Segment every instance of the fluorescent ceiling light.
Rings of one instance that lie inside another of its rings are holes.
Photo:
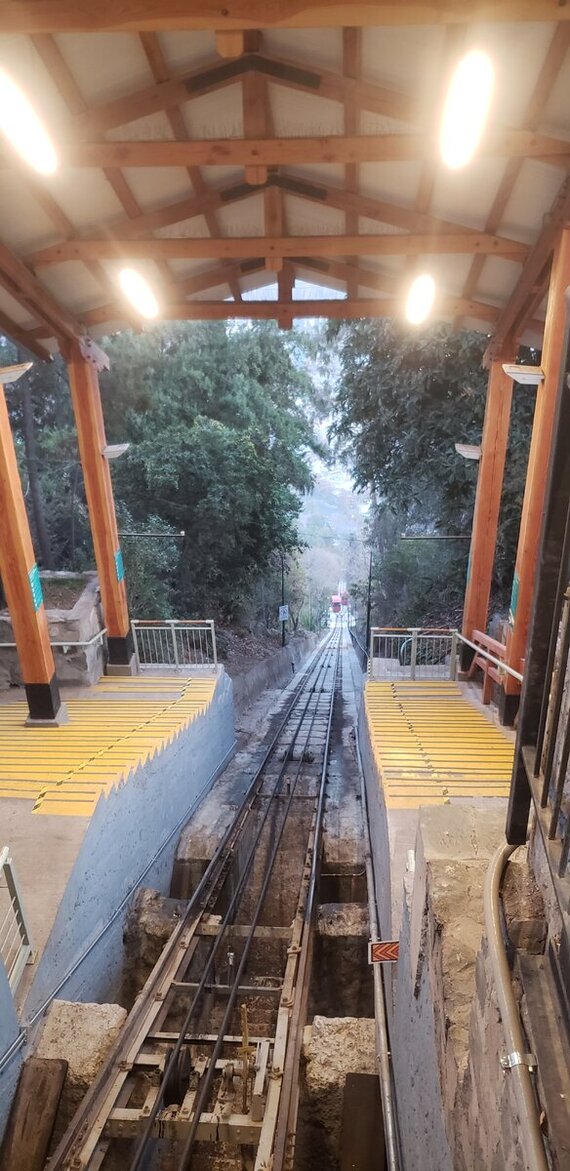
[[[478,445],[473,445],[458,443],[455,444],[455,449],[458,454],[467,459],[476,461],[480,460],[481,452],[481,447]]]
[[[435,280],[428,274],[423,274],[415,278],[409,290],[406,302],[406,317],[409,323],[416,325],[423,323],[430,314],[435,298]]]
[[[149,319],[156,318],[160,312],[158,302],[150,286],[143,276],[134,269],[124,268],[119,274],[119,281],[122,291],[140,315]]]
[[[7,367],[0,368],[0,385],[9,385],[15,382],[32,367],[33,363],[32,362],[29,362]]]
[[[3,69],[0,69],[0,128],[13,147],[26,163],[42,174],[53,174],[57,168],[58,160],[54,146],[43,124],[25,94]]]
[[[489,112],[494,84],[494,69],[489,55],[479,50],[472,50],[461,59],[453,74],[445,101],[440,130],[440,149],[443,161],[450,169],[457,169],[464,166],[472,159],[481,138]]]
[[[504,363],[502,369],[514,382],[521,384],[537,385],[544,380],[544,373],[541,367]]]
[[[113,460],[118,458],[127,452],[130,446],[129,441],[124,443],[106,445],[102,451],[103,456],[108,460]]]

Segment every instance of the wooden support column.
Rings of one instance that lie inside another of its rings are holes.
[[[70,347],[68,355],[68,371],[93,542],[100,587],[109,655],[109,673],[127,673],[133,669],[133,642],[129,619],[123,563],[119,542],[112,486],[108,461],[103,454],[106,442],[98,375],[98,370],[102,368],[97,347],[84,345],[77,342]]]
[[[473,522],[464,607],[462,633],[471,640],[475,629],[486,631],[490,594],[496,547],[499,515],[509,431],[513,383],[502,369],[503,356],[492,361],[489,376]],[[467,669],[475,652],[463,644],[461,659],[463,669]],[[507,360],[515,361],[511,354]]]
[[[29,710],[29,724],[60,724],[65,717],[56,676],[38,568],[36,563],[3,386],[12,383],[23,372],[22,367],[0,370],[0,566],[3,585],[10,614]]]
[[[545,496],[548,464],[551,450],[558,385],[565,359],[564,347],[566,310],[565,292],[570,284],[570,227],[564,227],[554,251],[547,305],[541,365],[545,378],[538,386],[522,512],[509,616],[509,628],[507,638],[507,664],[516,670],[521,672],[526,648]],[[506,677],[501,696],[501,718],[504,724],[512,724],[519,704],[520,687],[515,679]]]

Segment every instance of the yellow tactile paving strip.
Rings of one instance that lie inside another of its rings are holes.
[[[464,697],[456,683],[439,681],[408,681],[378,682],[370,681],[365,687],[365,708],[374,755],[382,782],[386,802],[389,808],[416,808],[424,804],[443,804],[451,798],[482,796],[502,797],[508,795],[513,758],[513,745],[502,731],[494,725]]]
[[[27,705],[19,702],[0,707],[0,797],[34,799],[33,813],[90,816],[102,791],[107,793],[188,726],[211,702],[216,684],[214,676],[188,678],[151,676],[147,677],[105,678],[83,697],[66,700],[70,723],[58,728],[36,729],[26,728]]]

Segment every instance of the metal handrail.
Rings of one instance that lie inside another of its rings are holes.
[[[101,640],[107,635],[107,629],[105,626],[88,640],[78,641],[69,640],[55,641],[50,641],[51,648],[81,648],[88,647]],[[0,642],[0,650],[4,648],[17,649],[17,643],[13,642]]]
[[[10,902],[0,924],[0,954],[11,990],[14,993],[19,983],[26,965],[33,961],[33,948],[31,934],[27,924],[22,901],[9,848],[5,846],[0,852],[0,874],[4,875]]]
[[[423,669],[423,678],[427,677],[425,671],[428,661],[425,657],[427,645],[440,643],[440,652],[445,643],[450,643],[444,657],[449,654],[449,678],[456,679],[457,653],[457,631],[450,628],[440,628],[413,626],[404,628],[388,627],[371,627],[370,632],[367,675],[370,680],[374,675],[376,661],[382,661],[386,664],[396,658],[399,665],[395,674],[391,671],[387,672],[386,677],[405,678],[401,671],[409,669],[409,678],[415,681],[417,669]],[[383,639],[385,644],[384,649],[390,652],[385,654],[380,653],[375,655],[375,641],[381,644]],[[404,648],[409,643],[409,661],[402,662],[400,656]],[[429,659],[431,665],[440,664],[445,660],[440,655],[439,659]],[[440,677],[441,671],[435,674]]]
[[[512,668],[502,660],[494,656],[479,645],[470,640],[456,631],[458,640],[476,651],[479,656],[483,657],[497,667],[497,669],[511,676],[522,683],[523,679],[523,675]]]
[[[135,657],[139,671],[155,667],[166,667],[178,670],[191,667],[217,669],[217,650],[215,626],[214,620],[191,620],[173,619],[163,620],[149,619],[134,619],[131,624],[134,642]],[[205,637],[205,644],[201,643],[203,633]]]

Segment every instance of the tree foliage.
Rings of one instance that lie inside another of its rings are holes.
[[[294,551],[299,545],[297,522],[304,495],[312,485],[308,454],[317,447],[313,425],[318,406],[300,335],[292,342],[273,325],[202,324],[158,326],[139,335],[123,332],[103,341],[111,362],[110,372],[100,376],[108,441],[130,443],[128,454],[112,466],[120,525],[125,531],[164,531],[166,540],[126,540],[124,551],[130,583],[131,608],[135,616],[235,615],[249,595],[257,576],[268,568],[275,550]],[[58,360],[50,366],[34,365],[25,385],[31,407],[46,538],[39,557],[45,564],[48,545],[50,561],[57,567],[80,569],[92,562],[92,549],[65,366]],[[29,457],[25,442],[25,402],[18,382],[9,396],[12,419],[24,466]],[[36,543],[40,545],[38,517],[32,513]],[[185,533],[182,541],[168,540],[168,533]]]
[[[487,338],[476,332],[453,333],[443,325],[412,334],[396,322],[359,321],[341,326],[335,333],[340,369],[331,434],[345,458],[353,467],[357,487],[370,489],[373,499],[372,541],[377,553],[375,575],[377,621],[411,623],[444,618],[460,609],[464,590],[467,552],[457,543],[401,542],[402,533],[423,535],[432,532],[468,535],[471,530],[478,464],[464,460],[455,452],[455,442],[480,444],[485,406],[487,375],[481,364]],[[516,388],[504,485],[494,584],[495,602],[504,606],[511,584],[534,403],[532,387]]]

